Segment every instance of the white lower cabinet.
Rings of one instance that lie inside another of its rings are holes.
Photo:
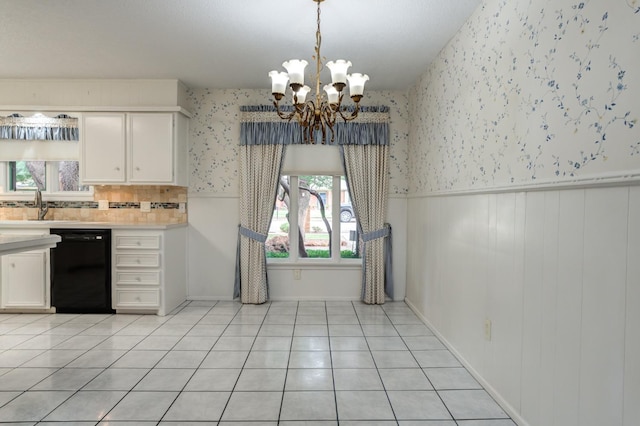
[[[0,257],[0,308],[16,310],[45,309],[50,308],[50,253],[48,249],[11,254]],[[1,234],[43,235],[48,234],[48,230],[21,228],[19,229],[0,229]]]
[[[2,257],[2,308],[31,308],[38,309],[50,307],[49,292],[48,268],[49,250],[38,250],[27,252],[7,255]]]
[[[112,292],[113,308],[120,312],[133,311],[147,312],[152,311],[160,315],[164,315],[179,306],[186,298],[186,228],[162,230],[114,230],[112,234]]]

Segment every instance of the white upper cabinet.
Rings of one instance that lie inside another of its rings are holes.
[[[164,183],[173,181],[173,114],[154,113],[156,114],[137,113],[127,115],[129,150],[129,155],[128,180],[132,183]]]
[[[125,174],[125,114],[119,113],[95,113],[82,116],[81,139],[80,175],[83,183],[92,184],[125,183],[126,179]]]
[[[83,125],[81,129],[81,161],[80,165],[82,184],[139,184],[187,186],[187,154],[188,120],[183,114],[167,112],[154,112],[152,113],[88,113],[83,115]]]

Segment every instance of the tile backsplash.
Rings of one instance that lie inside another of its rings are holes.
[[[135,223],[148,224],[158,224],[183,223],[187,222],[187,187],[136,185],[132,186],[118,185],[94,186],[93,201],[47,201],[49,210],[46,216],[46,220],[72,220],[92,222]],[[27,201],[0,201],[0,220],[28,220],[37,218],[37,213],[33,200]],[[106,200],[109,204],[109,210],[98,210],[99,200]],[[141,207],[141,202],[150,202],[150,212],[142,212]],[[180,206],[183,202],[186,209],[181,213]]]

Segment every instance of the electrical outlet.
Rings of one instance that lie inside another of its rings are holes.
[[[182,202],[180,202],[178,207],[179,213],[186,213],[186,203]]]
[[[487,319],[486,318],[484,325],[484,334],[485,340],[490,341],[491,341],[492,327],[492,325],[491,320]]]
[[[141,212],[143,212],[147,213],[151,211],[151,202],[147,201],[141,201],[140,204],[140,208]]]
[[[301,270],[299,269],[295,269],[294,268],[293,273],[294,280],[300,280],[301,278]]]
[[[109,208],[109,201],[107,200],[99,200],[98,203],[98,210],[108,210]]]

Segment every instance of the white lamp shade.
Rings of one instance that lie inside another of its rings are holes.
[[[306,102],[306,98],[307,94],[311,91],[310,87],[305,85],[301,88],[300,88],[298,92],[294,94],[297,98],[297,104],[303,104]],[[296,103],[295,101],[294,99],[294,103]]]
[[[364,74],[357,73],[353,73],[348,76],[350,96],[363,96],[365,82],[369,80],[368,75]]]
[[[308,62],[304,60],[290,60],[283,63],[283,67],[286,69],[289,75],[290,82],[293,84],[297,84],[304,85],[304,70]]]
[[[331,85],[326,85],[325,84],[324,89],[327,95],[328,103],[331,104],[337,104],[339,99],[339,92]]]
[[[347,75],[348,69],[352,64],[351,62],[340,59],[341,60],[331,61],[325,65],[330,69],[331,73],[332,83],[342,83],[346,84],[347,80]]]
[[[272,93],[285,94],[286,89],[289,78],[288,74],[284,72],[280,72],[273,70],[268,74],[271,79],[272,83]]]

